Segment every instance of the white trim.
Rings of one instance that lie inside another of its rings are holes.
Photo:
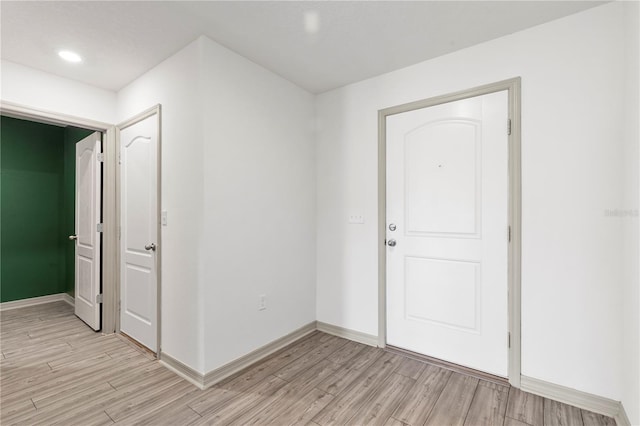
[[[204,376],[200,373],[181,362],[163,352],[160,360],[159,361],[161,365],[193,384],[199,388],[204,390]]]
[[[111,125],[106,123],[52,111],[37,109],[14,103],[5,101],[0,101],[0,114],[14,118],[25,119],[49,124],[60,125],[70,125],[103,132],[107,130]]]
[[[146,119],[155,115],[157,119],[157,182],[156,207],[158,220],[156,225],[157,229],[156,272],[157,289],[156,298],[156,346],[154,350],[158,359],[162,359],[162,320],[161,310],[162,286],[162,255],[163,251],[162,238],[162,232],[160,220],[162,207],[162,120],[161,116],[162,112],[161,104],[156,104],[115,126],[115,158],[120,158],[121,151],[120,146],[120,135],[121,131]],[[115,217],[114,218],[116,229],[121,230],[121,183],[122,168],[119,160],[114,162],[115,191],[114,196]],[[115,253],[115,260],[117,272],[115,278],[115,303],[121,301],[121,282],[122,266],[121,261],[122,257],[120,237],[118,235]],[[114,325],[116,333],[121,331],[121,312],[119,302],[116,308],[116,316]],[[134,336],[129,337],[135,340]]]
[[[204,388],[207,388],[236,373],[260,361],[279,350],[303,338],[317,329],[316,320],[306,325],[253,351],[223,366],[209,372],[204,375]]]
[[[508,109],[511,122],[511,132],[509,136],[509,201],[508,212],[511,229],[511,239],[508,249],[508,327],[511,344],[508,350],[508,373],[509,383],[516,388],[520,388],[521,362],[521,125],[521,102],[520,95],[521,77],[511,79],[445,95],[378,110],[378,346],[382,348],[386,347],[386,324],[387,320],[386,305],[386,184],[386,120],[387,116],[455,101],[506,90],[509,101]]]
[[[317,322],[317,330],[322,332],[347,339],[360,343],[371,346],[376,347],[378,346],[378,336],[368,334],[353,330],[330,324],[318,321]]]
[[[115,333],[117,317],[119,316],[118,307],[117,279],[118,273],[116,265],[119,242],[117,238],[116,211],[116,129],[112,126],[104,132],[103,145],[104,162],[103,167],[103,202],[102,206],[104,231],[102,235],[102,291],[103,295],[102,316],[102,332],[106,334]]]
[[[622,404],[618,401],[552,383],[537,379],[525,376],[521,376],[521,390],[583,409],[615,418],[618,425],[625,424],[620,422],[622,416],[626,417]]]
[[[35,297],[24,299],[0,303],[0,311],[4,311],[14,309],[32,306],[54,302],[59,301],[64,301],[74,307],[74,300],[69,294],[65,293],[59,293],[57,294]]]
[[[118,124],[116,126],[120,131],[137,123],[147,118],[156,114],[160,115],[161,109],[161,104],[157,104],[141,112]]]
[[[632,426],[631,422],[629,419],[622,403],[620,403],[619,411],[618,412],[614,417],[615,421],[618,426]]]
[[[62,300],[74,307],[75,307],[75,298],[70,295],[71,294],[66,293],[62,293]]]
[[[305,337],[317,329],[316,320],[251,352],[203,375],[190,367],[168,355],[164,352],[161,354],[160,363],[175,373],[202,389],[206,389],[212,386],[226,378],[259,362],[281,349]]]
[[[112,124],[102,122],[48,110],[39,109],[15,103],[0,100],[0,113],[10,117],[57,125],[69,125],[103,132],[104,136],[103,143],[103,151],[105,155],[105,160],[103,164],[103,222],[105,226],[103,234],[102,281],[102,291],[105,301],[102,305],[102,332],[107,334],[115,332],[116,327],[117,313],[116,308],[117,292],[114,263],[118,260],[116,259],[118,244],[115,223],[115,207],[116,203],[115,192],[115,134],[116,130]]]

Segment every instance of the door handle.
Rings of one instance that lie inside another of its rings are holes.
[[[78,236],[76,235],[72,235],[68,236],[68,239],[71,240],[77,240],[78,238]]]
[[[145,250],[150,251],[156,251],[156,247],[155,243],[152,243],[148,245],[145,245]]]
[[[387,245],[391,247],[395,247],[397,243],[395,239],[390,239],[389,241],[388,239]]]

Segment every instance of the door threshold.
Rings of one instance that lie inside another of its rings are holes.
[[[488,373],[436,358],[408,350],[388,345],[387,344],[385,351],[403,356],[430,364],[449,370],[465,375],[473,377],[499,385],[509,387],[509,379]]]

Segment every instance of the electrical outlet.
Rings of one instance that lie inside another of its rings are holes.
[[[165,210],[161,212],[161,225],[163,226],[167,226],[167,211]]]
[[[265,310],[266,308],[266,295],[260,295],[259,298],[259,303],[258,310]]]

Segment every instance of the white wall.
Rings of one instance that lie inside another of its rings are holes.
[[[318,96],[317,179],[317,320],[377,336],[377,110],[518,76],[522,77],[523,246],[522,251],[522,374],[617,400],[621,398],[622,257],[622,225],[604,215],[605,210],[621,205],[623,177],[622,162],[624,58],[624,33],[622,25],[626,4],[613,3],[336,90]],[[350,213],[364,214],[365,225],[346,225]]]
[[[622,401],[631,423],[640,426],[640,272],[639,268],[640,256],[639,238],[640,232],[638,212],[640,192],[640,151],[639,147],[640,131],[640,86],[637,79],[640,74],[640,2],[629,3],[625,24],[626,69],[625,92],[626,96],[624,120],[627,124],[626,128],[624,152],[625,185],[621,210],[625,212],[624,216],[617,219],[622,222],[624,239],[623,252],[624,271],[623,304],[623,347],[621,353],[623,357],[622,386]]]
[[[83,118],[113,124],[116,116],[116,93],[64,78],[5,60],[1,60],[0,73],[1,87],[0,98],[4,102],[11,102],[25,107]]]
[[[202,103],[200,78],[201,56],[201,41],[197,40],[137,79],[118,93],[118,121],[123,121],[159,103],[162,107],[161,164],[162,169],[161,196],[162,210],[168,211],[168,226],[161,228],[162,318],[161,346],[163,352],[198,371],[203,371],[203,309],[200,285],[201,279],[201,265],[199,257],[203,227],[203,183],[204,177]]]
[[[314,96],[205,37],[200,38],[135,81],[118,93],[118,119],[123,120],[157,103],[162,104],[162,209],[168,211],[168,226],[162,228],[162,351],[204,374],[315,320],[315,155],[313,132]],[[267,295],[267,310],[258,311],[258,297],[261,293]]]
[[[210,371],[254,350],[315,320],[315,150],[313,130],[314,96],[267,70],[208,39],[203,37],[203,87],[205,122],[204,153],[204,212],[205,216],[202,253],[205,313],[205,370]],[[267,310],[258,311],[259,295],[266,295]]]
[[[315,153],[310,123],[314,113],[313,96],[205,38],[199,39],[116,94],[2,60],[1,100],[109,123],[119,122],[159,102],[163,107],[162,208],[169,212],[169,225],[163,229],[163,351],[199,371],[207,372],[315,319],[366,333],[377,335],[377,145],[377,110],[516,76],[523,77],[523,374],[622,401],[633,423],[640,423],[639,364],[638,218],[614,219],[603,214],[606,208],[634,209],[638,204],[638,110],[630,87],[638,88],[637,45],[638,5],[614,3],[321,95],[316,99],[318,135]],[[365,225],[346,225],[348,214],[364,214]],[[257,295],[266,293],[268,310],[257,311]]]

